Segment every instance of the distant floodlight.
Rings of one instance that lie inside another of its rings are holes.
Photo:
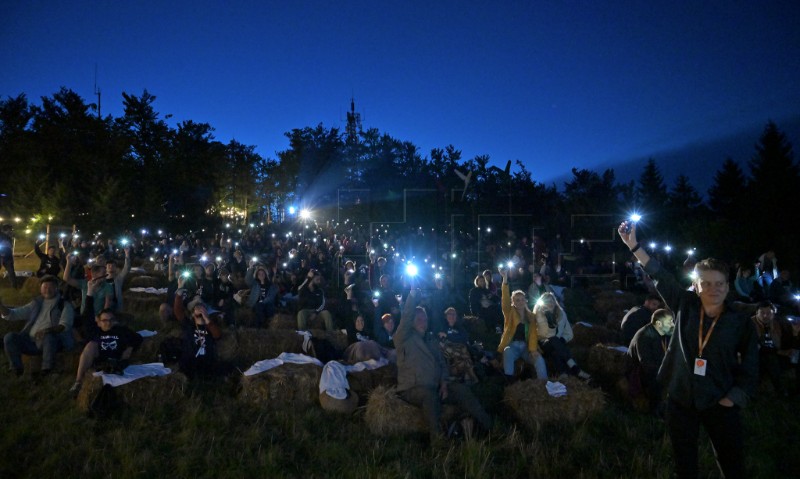
[[[300,215],[301,219],[306,220],[310,219],[311,215],[311,213],[308,209],[304,209],[300,211]]]
[[[666,252],[670,252],[672,251],[672,247],[669,245],[665,245],[664,249]]]
[[[653,242],[650,242],[649,245],[650,249],[655,249],[657,247],[657,243]]]
[[[290,215],[294,215],[295,214],[297,210],[294,206],[290,206],[289,209],[289,213]]]

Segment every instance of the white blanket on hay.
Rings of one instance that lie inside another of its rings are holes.
[[[92,373],[96,377],[101,377],[104,385],[109,385],[116,387],[126,384],[141,378],[161,376],[167,375],[172,372],[170,368],[164,367],[163,363],[150,363],[146,364],[132,365],[125,368],[122,375],[104,373],[100,371]]]
[[[321,367],[324,365],[317,359],[303,354],[290,353],[283,352],[276,358],[258,361],[243,373],[246,376],[250,376],[264,372],[286,363],[305,364],[314,364]]]

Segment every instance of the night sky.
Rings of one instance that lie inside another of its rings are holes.
[[[668,161],[697,157],[709,178],[726,156],[746,162],[767,120],[774,120],[800,149],[800,2],[744,2],[446,1],[244,2],[78,1],[60,2],[0,0],[4,19],[0,31],[0,94],[3,98],[25,92],[34,104],[66,85],[93,103],[96,64],[103,114],[122,115],[122,91],[140,95],[144,89],[157,96],[155,108],[173,124],[185,120],[211,123],[218,141],[238,140],[269,158],[289,147],[284,132],[308,126],[342,127],[352,96],[366,126],[416,144],[427,157],[431,149],[453,144],[466,159],[485,154],[497,165],[519,159],[538,181],[549,183],[563,179],[573,166],[593,169],[634,164],[637,176],[646,158]],[[701,173],[690,173],[691,181],[705,185]],[[677,172],[663,165],[667,178]]]

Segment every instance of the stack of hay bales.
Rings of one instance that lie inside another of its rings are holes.
[[[241,366],[248,367],[258,361],[278,357],[282,352],[297,353],[304,353],[302,347],[304,338],[293,330],[270,330],[250,328],[240,328],[237,333],[236,357]]]
[[[188,382],[186,376],[177,371],[165,376],[141,378],[121,386],[115,388],[118,397],[121,397],[126,405],[144,412],[150,409],[160,408],[167,404],[175,404],[185,399],[184,391]],[[103,385],[101,378],[87,375],[77,399],[78,408],[82,411],[88,411],[92,401],[96,397]]]
[[[546,390],[545,380],[527,380],[518,382],[505,388],[504,395],[504,401],[510,408],[519,422],[531,431],[536,431],[545,424],[559,423],[564,424],[573,424],[581,422],[602,410],[605,405],[605,397],[601,390],[590,387],[578,379],[570,376],[559,381],[567,387],[567,395],[559,397],[551,397]]]
[[[126,278],[127,282],[126,288],[163,288],[167,287],[167,281],[165,277],[161,276],[139,275],[133,275]]]
[[[389,387],[397,384],[397,369],[396,364],[391,363],[382,367],[370,370],[356,371],[348,372],[347,377],[350,388],[350,391],[357,393],[362,398],[366,400],[374,389],[381,387]]]
[[[613,344],[596,344],[590,348],[588,360],[585,366],[598,382],[605,386],[614,386],[621,378],[625,377],[628,365],[628,358],[625,352],[622,351],[620,346]]]
[[[572,325],[573,333],[573,338],[570,344],[582,347],[589,348],[599,343],[617,343],[619,340],[619,332],[610,330],[605,326],[579,322]]]
[[[242,385],[241,398],[269,408],[296,408],[305,407],[317,403],[319,399],[319,382],[322,370],[320,366],[313,364],[302,364],[286,363],[269,370],[252,376],[242,376]]]

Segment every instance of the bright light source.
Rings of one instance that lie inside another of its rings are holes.
[[[442,277],[443,276],[439,273],[435,273],[434,278],[437,279],[441,279]]]
[[[418,274],[418,270],[417,266],[412,263],[408,263],[406,267],[406,272],[410,277],[414,277]]]
[[[311,212],[307,209],[303,209],[300,211],[300,215],[301,219],[306,220],[310,219],[311,215]]]
[[[688,256],[692,256],[694,253],[694,249],[688,249],[690,250],[686,250],[688,251],[686,252]]]
[[[698,274],[696,271],[692,270],[689,274],[690,279],[693,281],[697,279],[698,278]]]
[[[642,217],[641,215],[637,213],[633,213],[632,215],[631,213],[630,219],[631,221],[636,222],[640,221]]]
[[[649,246],[651,249],[655,249],[657,247],[657,243],[653,242],[651,242],[650,241]]]
[[[217,262],[221,262],[222,261],[222,257],[221,256],[217,256],[216,259]]]
[[[666,252],[670,252],[672,251],[672,247],[670,245],[666,245],[664,248],[664,249]]]
[[[290,215],[294,215],[296,212],[297,211],[295,207],[294,206],[290,206],[289,209],[289,213]]]

